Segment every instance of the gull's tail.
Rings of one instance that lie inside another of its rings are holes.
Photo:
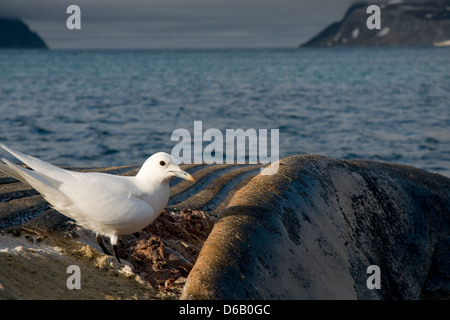
[[[20,181],[29,185],[35,189],[51,204],[59,203],[59,204],[71,202],[59,189],[64,176],[71,175],[67,171],[33,157],[23,154],[8,147],[0,143],[0,147],[9,152],[28,166],[34,170],[30,170],[13,163],[4,158],[0,162],[0,170],[1,170]]]
[[[56,166],[46,162],[12,149],[4,144],[0,143],[0,148],[2,148],[11,154],[32,169],[36,172],[41,176],[45,177],[45,178],[58,186],[66,178],[71,175],[69,172]],[[8,163],[6,162],[2,159],[4,163]]]

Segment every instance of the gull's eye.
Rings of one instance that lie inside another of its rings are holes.
[[[158,163],[162,166],[165,166],[166,165],[165,161],[161,161]]]

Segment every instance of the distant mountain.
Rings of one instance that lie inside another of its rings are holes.
[[[18,19],[0,18],[0,48],[41,48],[45,49],[48,48],[46,44],[36,33],[31,31],[25,23]]]
[[[401,0],[375,1],[369,3],[359,2],[351,6],[346,13],[342,21],[333,23],[312,39],[301,45],[305,47],[360,46],[390,46],[413,45],[450,45],[450,0],[429,0],[425,1]],[[367,29],[366,22],[371,15],[366,12],[367,6],[377,4],[381,10],[381,29]]]

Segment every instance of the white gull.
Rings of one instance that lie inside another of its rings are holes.
[[[1,143],[0,147],[9,152],[33,170],[27,169],[11,162],[4,158],[0,162],[0,170],[25,183],[36,189],[55,210],[77,221],[79,225],[93,231],[97,234],[97,240],[105,253],[110,254],[101,240],[100,235],[108,237],[118,260],[116,243],[119,235],[133,233],[141,230],[155,220],[167,204],[169,197],[169,182],[172,177],[176,176],[180,178],[193,181],[193,177],[173,162],[169,154],[162,152],[156,153],[146,160],[136,176],[120,176],[95,172],[77,172],[64,169],[14,150]]]

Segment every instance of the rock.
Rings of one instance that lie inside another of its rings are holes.
[[[389,0],[391,1],[360,2],[353,5],[349,8],[342,21],[333,23],[317,35],[302,45],[304,47],[326,47],[337,46],[341,47],[352,46],[385,46],[416,45],[437,46],[450,45],[450,0],[429,0],[425,1],[401,0]],[[378,5],[381,10],[381,29],[367,29],[366,22],[370,15],[365,12],[369,5]]]
[[[31,31],[25,23],[18,19],[14,19],[0,18],[0,48],[13,48],[17,49],[30,48],[35,48],[46,49],[48,48],[45,42],[41,39],[37,33]]]
[[[407,166],[358,160],[343,161],[317,156],[293,156],[281,160],[278,174],[271,176],[258,175],[236,192],[203,246],[184,288],[182,299],[427,299],[450,298],[450,293],[450,210],[450,179],[442,176]],[[369,289],[366,284],[368,278],[367,267],[377,265],[381,272],[381,289]]]

